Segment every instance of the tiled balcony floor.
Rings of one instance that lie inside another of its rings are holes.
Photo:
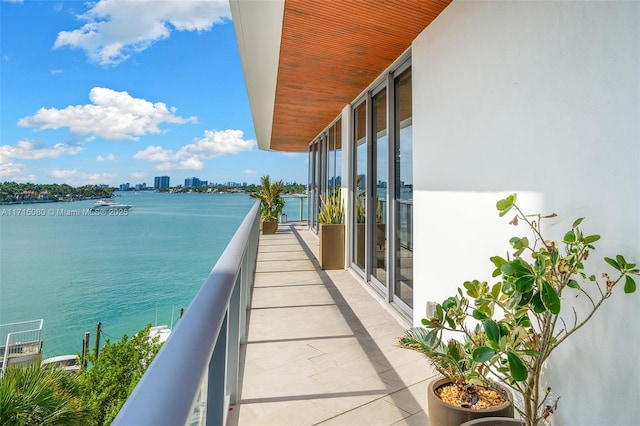
[[[420,354],[395,347],[394,342],[406,327],[348,271],[323,271],[318,268],[317,257],[318,239],[304,226],[281,224],[277,235],[260,236],[259,256],[248,331],[248,340],[241,353],[239,404],[232,407],[227,425],[423,425],[427,424],[426,409],[426,381],[433,373],[426,359]]]

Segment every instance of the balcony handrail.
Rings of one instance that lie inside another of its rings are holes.
[[[253,206],[173,331],[114,420],[113,425],[177,425],[190,423],[194,410],[205,417],[210,424],[222,424],[227,410],[226,404],[235,402],[238,379],[237,372],[232,366],[238,364],[238,346],[245,339],[247,310],[249,306],[250,290],[254,279],[259,233],[259,201]],[[206,400],[204,407],[197,407],[198,399],[203,395]]]

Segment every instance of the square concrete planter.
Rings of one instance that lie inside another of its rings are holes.
[[[263,221],[265,220],[261,221],[261,226],[260,228],[263,234],[274,234],[277,232],[278,228],[278,222],[277,220],[269,221]]]
[[[319,261],[321,269],[325,270],[340,269],[344,269],[344,256],[345,234],[345,228],[344,224],[319,224]]]

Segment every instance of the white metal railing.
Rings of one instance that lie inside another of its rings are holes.
[[[113,422],[114,426],[143,425],[225,425],[229,405],[236,403],[238,387],[239,353],[240,345],[246,342],[247,314],[250,307],[250,295],[254,280],[259,234],[259,204],[257,201],[248,214],[172,333]]]
[[[286,222],[288,220],[296,220],[301,222],[307,220],[307,216],[305,206],[307,203],[308,194],[289,194],[283,196],[287,203],[284,210],[289,212],[290,217],[287,218],[286,212],[284,215],[285,219],[280,221]],[[299,213],[296,215],[293,214],[294,210],[293,206],[288,207],[289,204],[295,204],[294,200],[298,199],[298,207]]]
[[[42,348],[42,333],[43,319],[35,320],[11,323],[0,325],[0,346],[0,353],[2,357],[2,365],[1,372],[4,373],[12,359],[19,361],[22,359],[34,359],[41,354]]]

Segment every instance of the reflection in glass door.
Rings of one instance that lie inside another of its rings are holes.
[[[355,145],[353,163],[353,168],[354,172],[353,181],[355,183],[352,198],[352,215],[353,231],[352,240],[353,242],[351,260],[353,264],[363,271],[365,270],[366,236],[366,200],[367,178],[367,154],[366,131],[366,102],[363,102],[354,109],[354,139]]]
[[[394,295],[412,309],[413,305],[413,204],[412,137],[412,106],[411,97],[412,91],[411,70],[410,68],[395,78],[395,127],[395,184],[394,194],[395,206],[394,210],[395,220],[395,270]]]
[[[316,234],[318,230],[317,223],[317,209],[315,203],[316,199],[315,195],[317,192],[316,169],[317,165],[317,150],[318,144],[316,140],[310,145],[309,154],[309,164],[308,189],[307,206],[309,226]]]
[[[386,102],[387,102],[386,87],[372,97],[372,119],[373,131],[372,135],[374,148],[373,155],[375,161],[372,173],[372,192],[371,196],[373,204],[369,223],[373,224],[371,249],[372,257],[371,270],[372,274],[383,286],[387,286],[387,261],[386,212],[388,193],[387,189],[388,181],[388,146]]]

